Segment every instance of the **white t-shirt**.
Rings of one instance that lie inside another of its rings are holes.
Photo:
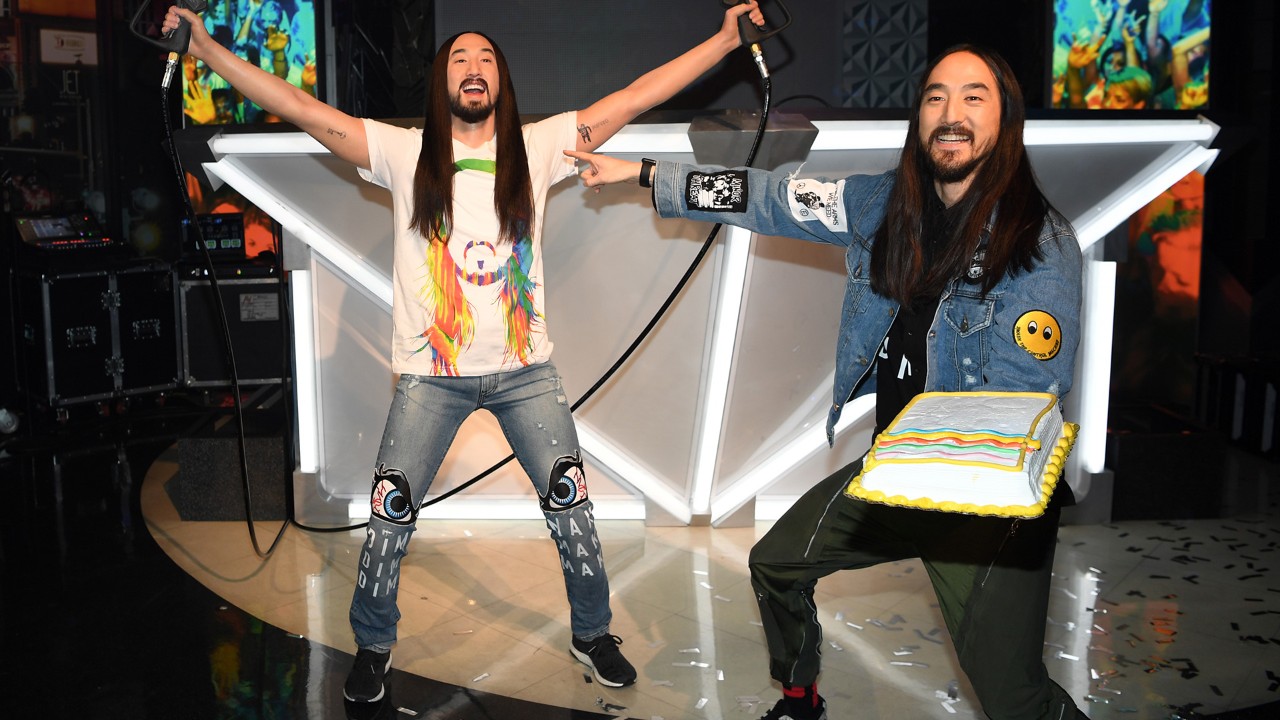
[[[541,251],[542,220],[548,191],[553,184],[575,173],[575,163],[561,152],[576,145],[576,112],[567,112],[522,127],[533,192],[535,218],[531,235],[517,242],[499,242],[499,221],[493,207],[495,140],[475,149],[453,140],[454,161],[465,166],[454,175],[453,223],[447,244],[429,241],[409,226],[413,211],[413,182],[422,141],[421,128],[404,129],[364,118],[371,169],[359,171],[364,179],[392,190],[395,227],[393,273],[393,372],[429,376],[473,376],[507,371],[547,360],[552,350],[544,314],[544,278]]]

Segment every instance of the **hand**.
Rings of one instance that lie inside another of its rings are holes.
[[[290,37],[288,33],[283,31],[279,31],[273,26],[269,26],[267,29],[266,39],[264,43],[264,48],[273,53],[285,50],[290,42]]]
[[[198,59],[188,54],[183,56],[182,60],[185,79],[189,82],[194,82],[197,78],[198,66],[197,68]]]
[[[216,119],[216,110],[210,94],[200,82],[192,80],[186,84],[184,91],[184,114],[191,118],[193,124],[210,124]]]
[[[763,25],[765,21],[762,13],[756,0],[751,0],[746,3],[733,5],[726,10],[724,19],[718,35],[731,43],[735,47],[741,44],[741,38],[738,27],[738,18],[747,13],[750,21],[756,25]]]
[[[1077,41],[1073,43],[1068,53],[1068,66],[1077,69],[1087,67],[1098,60],[1099,49],[1106,37],[1100,37],[1092,41]]]
[[[1104,7],[1105,0],[1091,0],[1091,6],[1101,26],[1105,27],[1107,25],[1110,14],[1110,7]]]
[[[1156,14],[1161,12],[1166,9],[1168,0],[1149,0],[1148,7],[1148,12],[1151,14]]]
[[[587,167],[581,170],[579,174],[585,187],[594,188],[597,193],[602,185],[624,182],[637,183],[641,166],[639,162],[624,160],[605,155],[586,152],[565,150],[564,154],[578,161],[587,163]]]
[[[186,21],[190,27],[190,42],[188,53],[199,59],[204,59],[204,53],[211,41],[203,22],[198,16],[188,10],[179,8],[175,6],[171,6],[166,13],[161,29],[165,34],[177,29],[182,22]]]
[[[1126,37],[1132,36],[1137,37],[1141,35],[1141,30],[1147,18],[1146,16],[1139,16],[1134,12],[1130,12],[1126,17],[1126,22],[1123,27],[1123,31]]]
[[[317,80],[317,69],[314,61],[308,61],[303,67],[301,77],[301,82],[304,87],[314,87]]]

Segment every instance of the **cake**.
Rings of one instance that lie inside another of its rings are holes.
[[[1079,427],[1063,421],[1055,394],[1020,392],[933,392],[917,395],[876,438],[863,463],[863,470],[847,486],[846,494],[867,501],[905,507],[972,514],[1031,518],[1042,514],[1054,490]]]

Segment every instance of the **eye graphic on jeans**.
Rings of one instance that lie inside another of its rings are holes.
[[[375,473],[371,502],[371,509],[374,515],[399,524],[408,524],[413,522],[414,510],[406,478],[401,471],[380,466]]]
[[[550,476],[550,480],[547,495],[543,500],[545,508],[552,509],[563,509],[571,507],[585,501],[587,495],[584,472],[580,461],[570,457],[562,457],[555,465]]]
[[[573,503],[577,496],[577,486],[572,477],[566,476],[561,476],[557,481],[551,490],[552,500],[555,504],[562,506],[566,506]]]
[[[409,503],[407,498],[398,490],[393,488],[383,496],[383,509],[387,516],[393,519],[401,519],[405,517],[409,514]]]

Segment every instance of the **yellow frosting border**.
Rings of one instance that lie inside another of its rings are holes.
[[[1031,505],[1012,505],[1004,506],[938,501],[926,497],[908,498],[902,495],[887,496],[883,491],[865,489],[861,483],[862,476],[875,465],[869,453],[860,473],[851,480],[845,490],[846,495],[864,501],[898,507],[987,516],[1026,518],[1038,517],[1043,514],[1061,476],[1062,469],[1077,437],[1079,425],[1075,423],[1063,423],[1063,435],[1057,442],[1045,467],[1040,486],[1041,490],[1039,501]]]

